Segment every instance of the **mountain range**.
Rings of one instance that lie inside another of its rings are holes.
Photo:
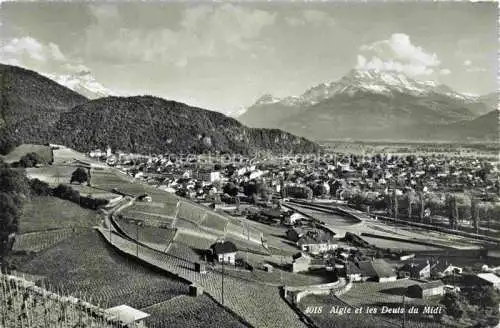
[[[497,109],[498,97],[496,93],[483,96],[472,96],[462,94],[445,85],[429,81],[421,81],[410,78],[401,73],[353,69],[338,81],[320,84],[305,91],[302,95],[280,98],[267,94],[261,97],[238,118],[242,123],[254,127],[279,128],[292,133],[316,140],[341,139],[430,140],[497,140],[498,134],[498,113]]]
[[[82,152],[109,146],[123,151],[165,153],[218,151],[232,153],[250,154],[259,151],[284,152],[315,152],[320,149],[317,144],[306,139],[275,129],[248,128],[236,120],[220,113],[189,106],[185,104],[149,96],[123,97],[107,97],[91,100],[76,92],[36,72],[15,66],[0,64],[0,152],[6,152],[15,145],[22,143],[59,143]]]

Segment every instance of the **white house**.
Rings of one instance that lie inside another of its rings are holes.
[[[236,245],[230,241],[219,241],[210,246],[213,255],[216,260],[220,263],[225,263],[235,265],[235,260],[237,249]]]
[[[476,275],[478,278],[487,284],[498,290],[500,290],[500,277],[493,273],[480,273]]]
[[[127,305],[121,305],[108,309],[105,311],[112,315],[123,323],[129,327],[142,328],[146,328],[143,320],[151,315],[131,307]]]

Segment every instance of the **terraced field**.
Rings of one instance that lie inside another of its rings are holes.
[[[134,210],[132,206],[123,210],[119,212],[118,216],[120,216],[126,219],[134,219],[143,221],[151,225],[160,226],[164,226],[173,227],[174,218],[163,216],[156,214],[148,212]]]
[[[207,238],[202,236],[186,233],[180,232],[176,235],[174,240],[178,243],[180,243],[195,249],[202,250],[208,250],[213,243],[214,243],[216,239],[214,238]]]
[[[184,282],[153,271],[134,261],[130,261],[125,257],[118,254],[108,246],[97,231],[91,230],[74,239],[64,241],[49,249],[21,267],[18,271],[45,276],[44,283],[52,290],[63,290],[64,294],[77,296],[86,294],[88,299],[92,294],[92,299],[107,307],[125,304],[138,308],[144,307],[164,301],[176,296],[188,293],[188,285]]]
[[[160,228],[158,227],[146,225],[138,226],[133,222],[123,219],[117,221],[120,226],[125,232],[128,235],[136,239],[137,232],[139,237],[139,241],[144,242],[157,244],[162,245],[166,248],[170,243],[173,239],[176,233],[175,229]]]
[[[77,237],[80,232],[81,234],[84,230],[81,228],[77,229],[71,228],[65,228],[63,229],[59,229],[47,231],[35,232],[17,235],[12,250],[15,252],[38,252],[51,247],[64,240]]]
[[[28,281],[19,281],[11,279],[12,277],[0,276],[0,326],[7,328],[22,328],[27,327],[38,328],[57,327],[64,328],[77,327],[100,328],[114,328],[118,326],[108,320],[102,309],[97,309],[89,304],[85,304],[80,300],[71,299],[67,297],[54,294],[40,288],[34,287]]]
[[[220,232],[224,233],[226,229],[226,227],[228,223],[227,219],[216,213],[210,212],[206,212],[206,216],[201,223],[201,225],[208,228],[212,230],[220,231]]]
[[[202,223],[200,222],[204,219],[206,212],[207,214],[207,210],[186,202],[182,201],[179,207],[177,217],[186,220],[190,221],[197,224]]]
[[[101,221],[96,211],[87,210],[72,202],[49,196],[34,196],[24,205],[22,215],[19,221],[21,233],[25,233],[37,231],[43,231],[55,229],[89,227],[96,225]]]
[[[146,325],[156,327],[183,328],[189,327],[196,328],[242,328],[249,327],[234,315],[229,312],[214,301],[209,296],[203,295],[198,297],[182,296],[175,297],[169,301],[146,308],[141,310],[152,315],[146,321]]]
[[[297,327],[306,328],[305,324],[299,320],[298,316],[293,311],[281,298],[278,288],[243,281],[229,277],[224,277],[224,289],[229,292],[225,293],[224,298],[224,304],[239,316],[245,318],[252,326],[257,327],[290,328]],[[206,274],[201,274],[194,271],[194,263],[177,258],[140,246],[139,252],[141,259],[158,267],[180,276],[203,287],[217,302],[221,302],[221,276],[213,271]],[[135,254],[135,243],[126,240],[117,235],[112,235],[112,244],[131,255]],[[108,234],[105,230],[100,229],[104,238],[109,241]]]

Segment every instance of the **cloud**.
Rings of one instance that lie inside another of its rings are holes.
[[[451,70],[444,68],[446,69],[442,69],[439,71],[440,75],[447,75],[451,74]]]
[[[487,69],[482,67],[474,66],[469,66],[466,68],[466,72],[470,73],[485,72],[487,71]]]
[[[49,61],[64,61],[66,59],[56,44],[52,43],[45,45],[39,42],[35,39],[31,37],[23,37],[21,38],[14,38],[4,43],[0,48],[0,60],[3,62],[15,64],[25,62],[36,62],[43,63]]]
[[[161,27],[147,29],[136,27],[131,28],[126,27],[127,23],[112,9],[94,9],[90,11],[95,17],[95,22],[87,29],[85,50],[87,54],[99,57],[106,57],[111,60],[133,61],[167,63],[182,68],[189,64],[193,59],[200,58],[230,57],[234,58],[248,51],[251,47],[256,46],[253,42],[258,38],[265,27],[274,24],[276,15],[262,10],[243,7],[228,3],[224,4],[200,5],[187,7],[183,12],[177,29]]]
[[[411,41],[408,35],[400,33],[394,33],[389,39],[375,42],[368,45],[360,46],[361,53],[358,57],[357,64],[357,68],[371,69],[385,71],[393,71],[402,72],[410,76],[430,75],[436,72],[436,68],[441,64],[436,54],[428,52],[421,47],[414,45]]]
[[[483,72],[488,71],[485,68],[474,65],[472,61],[470,60],[465,60],[463,64],[464,64],[466,72],[471,73]]]
[[[8,40],[3,40],[0,50],[0,62],[11,65],[21,66],[42,73],[61,75],[68,74],[82,74],[82,72],[86,74],[90,72],[89,68],[84,65],[80,59],[70,58],[63,54],[58,45],[50,42],[46,44],[26,35],[25,37],[15,38]]]
[[[332,17],[327,13],[322,11],[309,9],[302,12],[300,16],[285,17],[285,22],[289,25],[293,27],[305,26],[310,25],[308,26],[323,27],[331,27],[335,25],[335,21],[333,17]]]

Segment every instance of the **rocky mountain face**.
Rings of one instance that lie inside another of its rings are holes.
[[[236,120],[220,113],[192,107],[185,104],[148,96],[134,97],[108,97],[91,100],[33,71],[9,65],[0,65],[0,152],[5,152],[6,145],[25,143],[59,143],[83,151],[110,146],[124,151],[145,152],[193,152],[218,151],[232,153],[252,154],[258,151],[285,152],[317,152],[320,146],[313,142],[276,129],[255,129],[246,127]]]
[[[366,70],[352,70],[337,82],[323,83],[307,90],[300,96],[280,99],[267,95],[261,98],[242,115],[238,119],[245,124],[255,127],[270,127],[281,128],[293,133],[317,140],[345,138],[364,139],[414,139],[432,140],[440,136],[435,133],[441,125],[446,126],[452,123],[472,120],[491,111],[495,101],[492,95],[486,98],[463,95],[444,85],[429,81],[419,81],[408,77],[401,73]]]

